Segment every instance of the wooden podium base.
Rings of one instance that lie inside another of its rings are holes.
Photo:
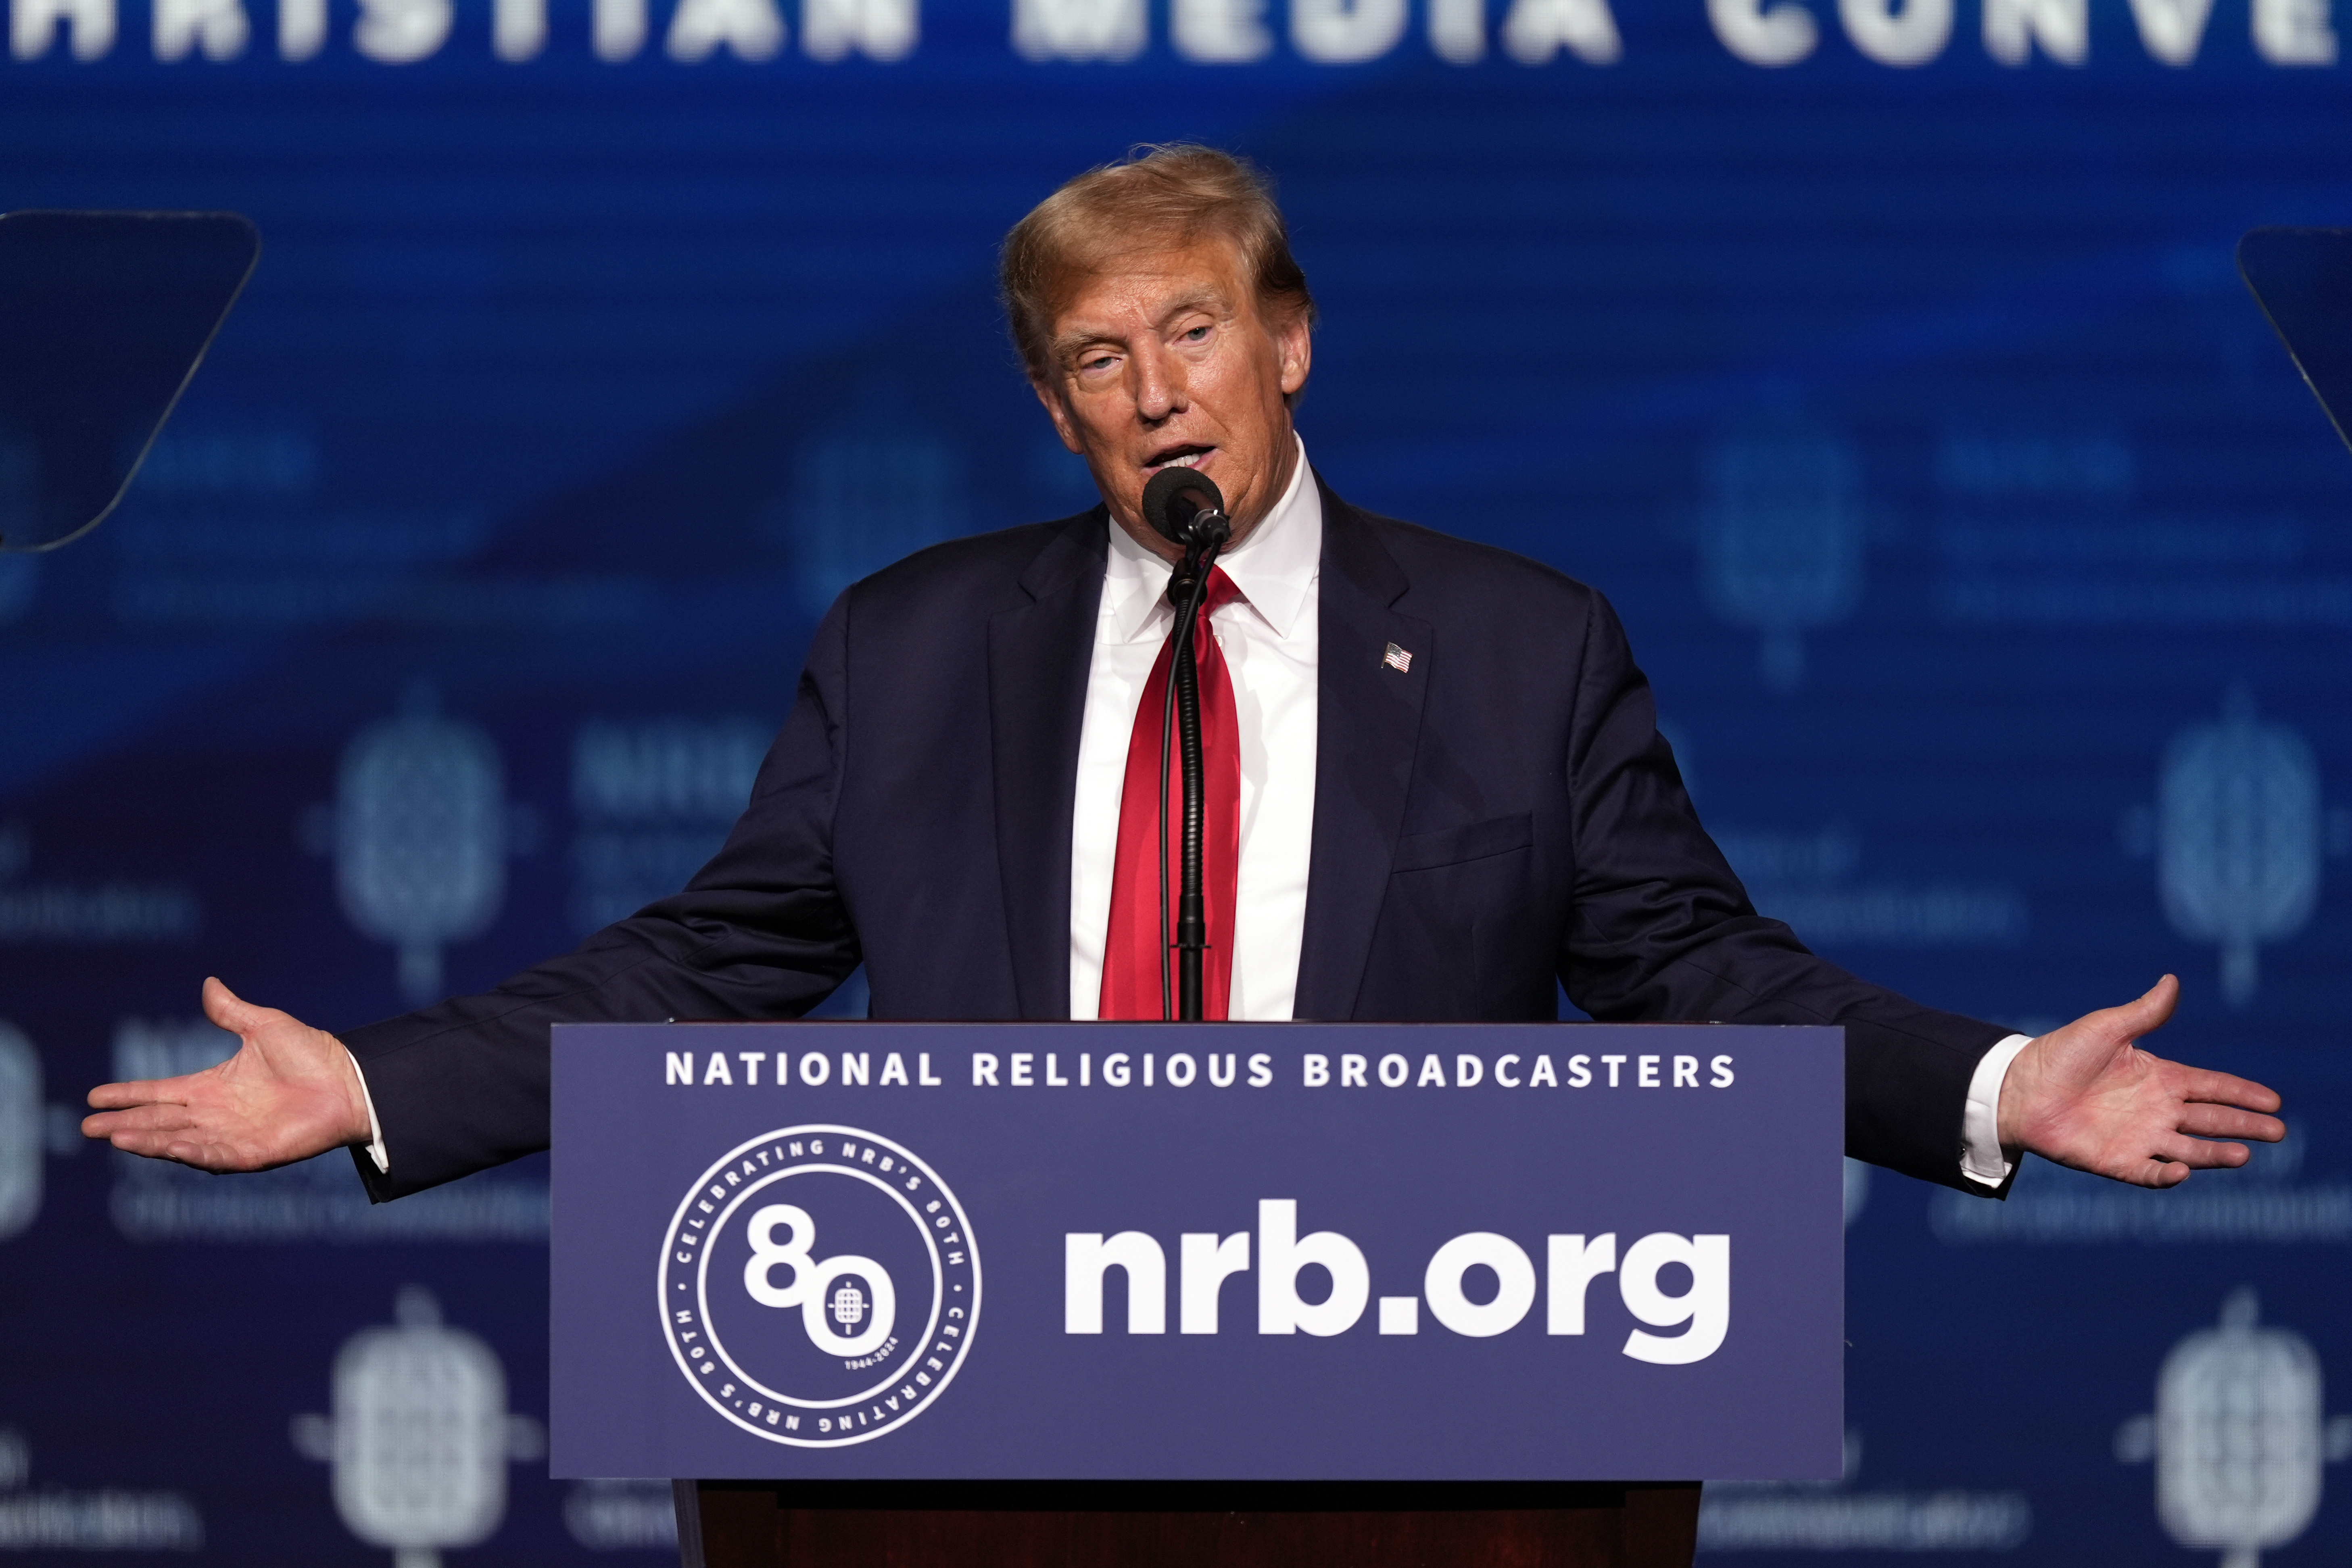
[[[1699,1483],[849,1483],[677,1481],[682,1568],[1689,1568],[1696,1548]]]

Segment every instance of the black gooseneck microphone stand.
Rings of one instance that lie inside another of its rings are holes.
[[[1167,594],[1178,612],[1171,632],[1171,676],[1164,692],[1159,783],[1159,870],[1163,1020],[1201,1021],[1203,1016],[1203,956],[1207,946],[1203,870],[1205,795],[1197,657],[1193,633],[1212,568],[1232,531],[1215,483],[1186,468],[1161,469],[1146,487],[1142,510],[1157,532],[1183,547],[1183,557],[1171,574]],[[1167,876],[1167,780],[1171,729],[1177,744],[1181,784],[1180,872],[1174,941],[1170,942]],[[1171,1008],[1168,953],[1172,946],[1177,956],[1174,1005]]]

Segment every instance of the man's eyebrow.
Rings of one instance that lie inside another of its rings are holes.
[[[1095,345],[1117,343],[1119,340],[1117,334],[1103,331],[1089,331],[1066,333],[1055,338],[1051,344],[1052,353],[1056,359],[1067,359],[1075,357],[1087,348]]]
[[[1227,309],[1227,302],[1221,290],[1213,286],[1206,286],[1202,290],[1183,297],[1171,304],[1157,320],[1155,325],[1163,327],[1172,320],[1191,311],[1204,310],[1214,312]]]
[[[1122,335],[1112,330],[1074,331],[1054,338],[1050,350],[1056,360],[1067,360],[1097,344],[1115,345],[1124,342]],[[1221,290],[1213,285],[1179,299],[1165,309],[1154,324],[1161,328],[1173,320],[1190,311],[1203,310],[1218,311],[1229,308]]]

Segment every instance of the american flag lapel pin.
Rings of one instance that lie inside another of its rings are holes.
[[[1391,641],[1386,645],[1382,662],[1384,667],[1401,673],[1409,673],[1413,655]]]

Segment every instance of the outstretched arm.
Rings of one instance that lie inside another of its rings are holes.
[[[2225,1073],[2190,1068],[2142,1051],[2137,1042],[2169,1019],[2179,1001],[2179,983],[2169,973],[2135,1002],[2089,1014],[2030,1043],[2017,1055],[2001,1085],[1998,1116],[2000,1140],[2005,1151],[2026,1150],[2064,1165],[2147,1187],[2170,1187],[2186,1180],[2194,1169],[2242,1166],[2251,1152],[2237,1138],[2275,1142],[2284,1137],[2278,1094],[2264,1086]]]
[[[239,1037],[242,1046],[234,1057],[201,1072],[173,1079],[107,1084],[89,1091],[93,1113],[81,1125],[86,1137],[109,1141],[115,1148],[219,1173],[259,1171],[303,1160],[337,1147],[369,1143],[370,1122],[359,1076],[350,1054],[335,1037],[278,1011],[246,1004],[217,978],[207,978],[203,988],[204,1011],[215,1025]]]
[[[261,1170],[349,1145],[371,1197],[383,1202],[544,1149],[549,1142],[550,1025],[560,1022],[797,1016],[829,994],[862,957],[832,871],[832,818],[841,770],[847,595],[820,626],[793,710],[761,768],[750,805],[726,845],[683,891],[597,933],[572,953],[532,967],[492,990],[331,1037],[279,1012],[246,1005],[216,981],[206,982],[205,1008],[215,1023],[240,1035],[244,1047],[228,1063],[182,1079],[105,1086],[92,1092],[85,1132],[130,1152],[223,1172]]]

